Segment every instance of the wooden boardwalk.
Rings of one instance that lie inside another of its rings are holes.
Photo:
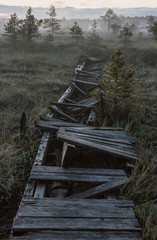
[[[102,64],[101,60],[93,57],[83,57],[75,70],[75,76],[70,86],[59,100],[58,102],[52,102],[50,107],[51,111],[47,116],[41,116],[39,120],[34,124],[44,132],[34,163],[26,189],[13,224],[10,240],[48,240],[52,239],[57,240],[82,240],[86,239],[91,240],[141,240],[141,228],[133,210],[134,204],[132,201],[124,200],[120,197],[119,188],[123,185],[129,183],[129,173],[138,159],[132,147],[134,139],[130,137],[120,128],[97,128],[92,126],[95,116],[93,106],[98,103],[90,96],[91,90],[98,86],[98,80],[101,72]]]

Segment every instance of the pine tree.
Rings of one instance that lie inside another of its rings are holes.
[[[96,20],[95,19],[92,25],[92,31],[89,37],[89,41],[92,45],[97,46],[99,43],[101,39],[97,33],[97,30],[98,24]]]
[[[130,42],[130,37],[132,36],[132,32],[130,27],[123,27],[123,28],[120,32],[120,39],[121,37],[124,44],[124,47],[127,48],[127,46]]]
[[[149,33],[151,33],[151,29],[153,25],[155,20],[154,16],[148,16],[147,23],[148,23],[148,27],[147,28]]]
[[[101,112],[103,112],[103,117],[107,116],[108,117],[115,123],[118,111],[119,110],[120,112],[120,107],[122,106],[124,107],[130,101],[132,94],[133,90],[132,83],[133,79],[134,71],[131,65],[127,67],[125,65],[125,60],[120,49],[119,49],[115,51],[115,52],[111,57],[110,61],[107,65],[107,68],[103,69],[103,73],[102,77],[100,81],[100,88],[95,89],[91,94],[95,99],[99,100],[101,107]]]
[[[96,32],[98,25],[97,21],[94,19],[94,21],[92,25],[92,32],[95,36],[96,34]]]
[[[20,31],[21,37],[29,43],[32,42],[32,39],[40,36],[39,31],[39,27],[41,26],[42,22],[42,20],[38,20],[37,17],[36,19],[32,13],[32,11],[31,7],[30,7],[27,12],[26,17],[22,22],[22,24],[20,28]]]
[[[78,41],[82,38],[83,34],[83,32],[78,23],[75,21],[73,26],[70,28],[69,27],[70,33],[74,39],[75,39],[77,44],[78,44]]]
[[[114,13],[112,9],[108,9],[105,15],[106,16],[101,16],[101,17],[107,24],[108,34],[110,32],[110,28],[112,24],[116,21],[117,17],[115,13]]]
[[[154,36],[154,37],[157,41],[157,22],[156,20],[150,29],[150,32],[152,32]]]
[[[8,23],[4,25],[4,32],[3,36],[7,38],[11,44],[13,44],[14,47],[16,47],[18,38],[19,38],[19,31],[20,21],[17,16],[15,12],[14,14],[12,14],[8,22],[6,22]]]
[[[113,23],[111,26],[111,28],[113,32],[113,33],[118,34],[121,27],[119,23]]]
[[[49,18],[44,20],[44,28],[48,28],[51,29],[47,32],[51,33],[48,35],[49,37],[50,40],[50,36],[52,41],[54,40],[54,34],[56,30],[57,32],[60,28],[60,20],[58,20],[56,19],[56,15],[55,6],[53,5],[51,5],[49,10],[50,11],[46,13],[49,17]]]

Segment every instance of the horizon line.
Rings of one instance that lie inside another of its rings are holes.
[[[103,9],[103,8],[110,9],[136,9],[145,8],[156,9],[157,7],[157,6],[155,7],[141,7],[143,6],[139,7],[127,7],[129,8],[123,7],[118,8],[120,7],[105,7],[105,6],[100,8],[94,7],[96,8],[91,7],[91,8],[90,7],[78,8],[70,6],[66,6],[64,7],[54,7],[57,9],[71,8],[78,9]],[[34,7],[27,5],[23,5],[25,6],[19,5],[10,5],[0,4],[0,6],[15,7],[20,7],[24,8],[28,7],[35,8],[42,8],[40,9],[45,8],[50,8],[50,5],[49,7],[45,7],[33,6]]]

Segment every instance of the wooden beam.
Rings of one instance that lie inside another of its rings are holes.
[[[77,103],[77,102],[68,98],[64,98],[64,100],[68,101],[66,102],[75,103],[73,104]]]
[[[98,77],[102,74],[93,73],[95,72],[90,72],[82,70],[78,70],[77,73],[79,74],[80,73],[94,76]]]
[[[69,103],[63,103],[53,102],[50,104],[58,106],[62,106],[69,107],[69,106],[73,107],[84,108],[89,108],[87,109],[92,108],[92,106],[81,104],[75,103],[77,104]]]
[[[55,106],[50,106],[50,109],[56,113],[62,116],[71,121],[76,123],[77,122],[79,121],[74,118],[68,115],[59,109]]]
[[[75,79],[73,79],[73,81],[78,83],[90,85],[95,86],[95,87],[99,85],[99,83],[98,83],[87,81]]]
[[[105,193],[116,189],[118,187],[129,182],[129,179],[126,177],[120,177],[118,181],[114,181],[108,182],[104,184],[102,184],[98,186],[91,188],[89,190],[73,195],[66,198],[66,199],[70,199],[77,198],[75,199],[85,198],[83,199],[89,198],[96,197],[100,196]]]
[[[72,81],[71,85],[74,87],[85,96],[87,94],[85,92],[74,83]]]

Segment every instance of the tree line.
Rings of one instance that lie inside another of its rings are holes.
[[[27,12],[25,19],[19,19],[16,13],[12,14],[8,22],[4,26],[4,32],[3,36],[7,38],[16,48],[17,44],[18,39],[22,39],[29,43],[31,43],[33,39],[40,36],[39,29],[41,27],[48,29],[48,34],[46,38],[47,42],[50,42],[54,40],[54,33],[59,30],[60,30],[61,26],[61,20],[58,20],[56,16],[55,6],[51,5],[48,12],[46,12],[48,18],[42,20],[38,20],[32,13],[32,8],[30,7]],[[136,25],[134,24],[131,25],[127,24],[121,28],[120,18],[114,13],[112,9],[108,9],[104,16],[100,16],[106,26],[108,33],[113,32],[116,34],[119,34],[119,36],[122,40],[125,48],[126,48],[130,41],[130,37],[132,36],[135,29],[136,29]],[[75,21],[72,27],[68,28],[70,34],[76,41],[77,44],[84,34],[82,29],[79,25],[77,21]],[[153,16],[149,16],[147,22],[148,20],[148,32],[154,35],[155,39],[157,39],[157,22]],[[100,39],[97,33],[98,24],[96,20],[94,20],[92,26],[92,30],[90,35],[89,40],[94,43],[98,43]]]

